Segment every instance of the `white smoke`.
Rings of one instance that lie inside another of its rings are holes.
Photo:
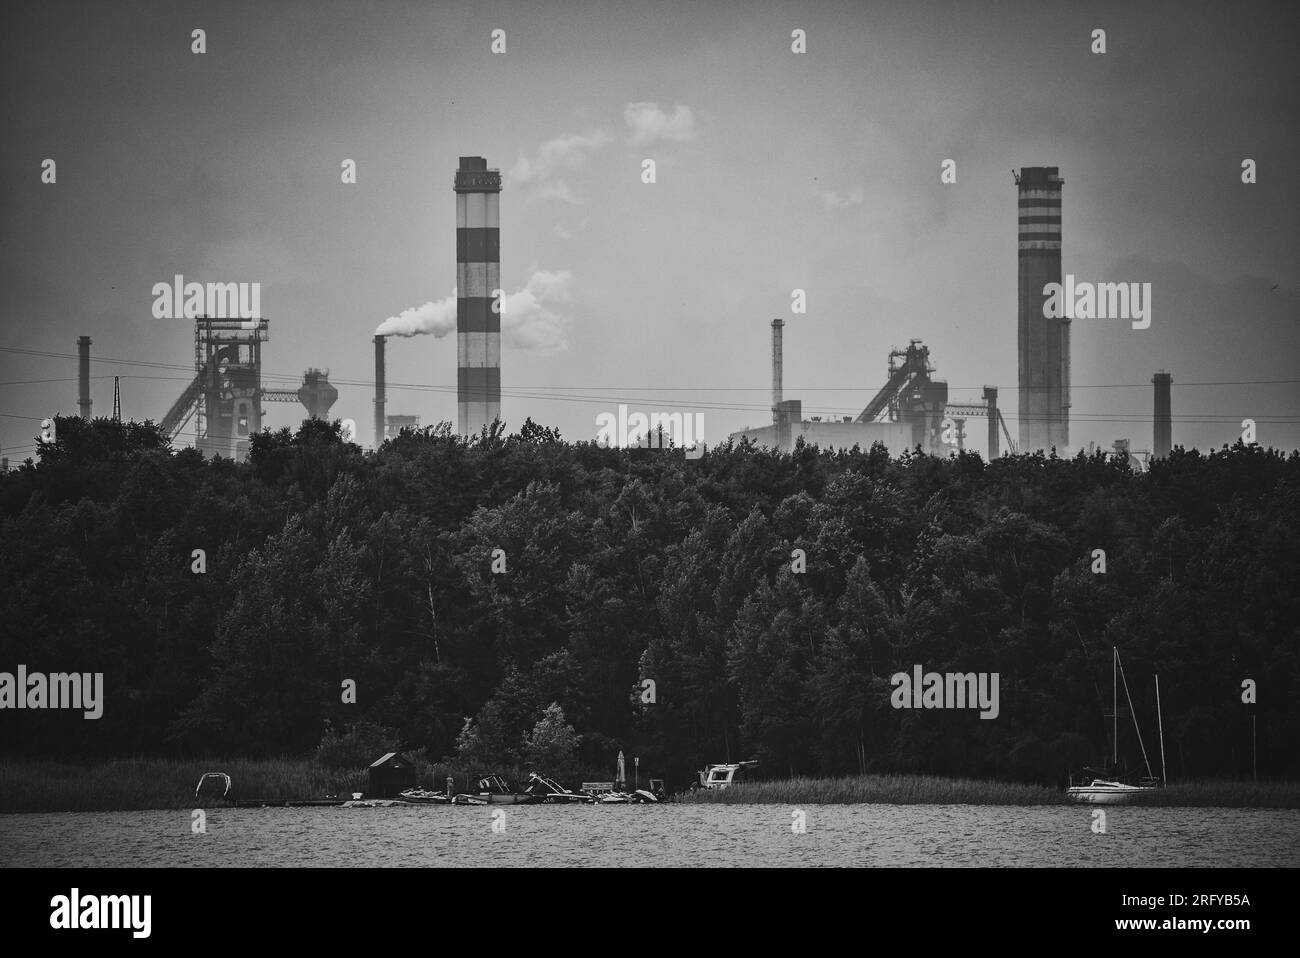
[[[571,311],[573,274],[568,271],[534,270],[523,289],[503,296],[501,312],[502,345],[508,348],[545,353],[568,349],[568,331],[572,321]],[[450,296],[407,309],[383,321],[375,330],[375,335],[407,337],[428,334],[440,339],[456,329],[456,289]]]
[[[391,316],[382,322],[375,331],[375,335],[409,337],[419,335],[430,334],[437,338],[441,338],[456,329],[456,292],[453,288],[452,294],[436,302],[427,302],[421,306],[408,308],[395,316]]]
[[[572,321],[571,308],[573,275],[568,271],[534,270],[523,290],[505,296],[502,311],[502,344],[509,348],[546,353],[562,351],[568,348],[568,331]]]

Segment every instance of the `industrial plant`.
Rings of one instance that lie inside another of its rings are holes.
[[[979,418],[986,421],[988,459],[1000,456],[1004,437],[1007,451],[1069,453],[1070,384],[1070,318],[1045,317],[1043,293],[1046,284],[1061,282],[1062,179],[1058,167],[1024,167],[1013,175],[1018,197],[1018,323],[1017,327],[1019,443],[1013,441],[998,405],[998,387],[985,384],[982,403],[949,403],[947,381],[934,378],[929,349],[918,338],[889,353],[886,382],[856,417],[802,419],[802,401],[783,398],[783,319],[772,320],[772,425],[735,432],[730,437],[788,453],[798,440],[830,449],[867,448],[879,441],[894,455],[918,448],[925,453],[942,455],[966,449],[966,419]],[[1141,453],[1146,458],[1167,456],[1171,449],[1170,373],[1156,373],[1152,449]],[[1128,439],[1115,442],[1115,452],[1141,467],[1146,460],[1131,452]]]
[[[941,456],[966,449],[968,419],[985,421],[987,457],[1022,451],[1069,452],[1070,383],[1070,319],[1044,316],[1043,288],[1061,281],[1062,180],[1057,167],[1025,167],[1013,174],[1018,204],[1017,358],[1019,442],[1013,440],[998,404],[998,387],[984,385],[982,402],[950,403],[947,380],[936,378],[930,348],[917,338],[888,353],[885,382],[856,416],[803,418],[802,400],[785,398],[783,388],[784,319],[771,320],[771,425],[734,432],[731,437],[788,453],[798,440],[830,450],[882,444],[895,456],[911,449]],[[269,389],[263,385],[262,346],[269,338],[269,319],[224,319],[201,316],[194,321],[194,377],[159,422],[164,432],[175,440],[191,422],[195,445],[204,455],[243,459],[248,455],[250,437],[262,428],[263,402],[300,402],[310,417],[326,418],[339,395],[324,369],[308,368],[297,391]],[[480,156],[461,156],[455,173],[456,243],[457,426],[460,436],[473,436],[500,417],[500,172]],[[419,424],[418,416],[387,414],[386,335],[374,335],[373,446]],[[1130,451],[1128,439],[1116,440],[1114,450],[1140,466],[1147,458],[1167,456],[1172,448],[1171,374],[1155,373],[1152,446],[1139,455]],[[90,419],[90,336],[78,338],[80,416]]]

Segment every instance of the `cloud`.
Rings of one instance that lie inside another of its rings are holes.
[[[565,134],[543,143],[532,157],[520,157],[507,173],[507,179],[515,185],[530,185],[535,187],[531,195],[536,198],[553,199],[578,205],[581,201],[560,174],[565,171],[575,171],[585,166],[589,156],[614,138],[601,130],[597,130],[587,135]]]
[[[680,104],[676,105],[671,116],[664,112],[656,103],[649,102],[628,103],[624,110],[624,120],[632,132],[632,144],[636,145],[653,142],[660,139],[679,142],[693,140],[696,134],[694,114],[690,107]]]
[[[821,191],[819,194],[826,209],[846,208],[863,204],[865,197],[863,188],[855,185],[842,199],[837,192],[829,191]]]
[[[568,349],[568,330],[572,323],[571,313],[573,274],[567,271],[535,270],[522,290],[505,295],[502,303],[501,320],[502,345],[508,348],[543,353],[552,353]],[[375,331],[376,335],[407,337],[426,335],[442,338],[456,329],[456,290],[450,296],[407,309],[384,320]]]
[[[571,222],[567,223],[557,220],[553,227],[553,231],[556,236],[563,240],[571,240],[581,233],[585,231],[589,224],[589,218],[583,218],[581,221],[575,224]]]
[[[533,196],[539,199],[554,199],[574,205],[582,205],[583,200],[576,195],[564,180],[557,179],[553,181],[540,184],[533,192]]]

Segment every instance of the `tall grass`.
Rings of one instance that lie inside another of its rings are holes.
[[[200,804],[195,797],[195,787],[205,771],[223,771],[232,777],[230,797],[245,800],[310,800],[365,789],[366,772],[325,768],[312,759],[295,758],[174,760],[150,758],[121,759],[88,765],[40,761],[0,760],[0,812],[92,811],[195,808]]]
[[[0,813],[103,811],[194,808],[214,801],[197,802],[193,791],[204,772],[223,771],[232,777],[231,799],[274,802],[316,800],[366,791],[366,769],[333,769],[320,764],[314,756],[281,758],[176,760],[149,758],[120,759],[89,765],[41,760],[0,760]],[[918,804],[1047,805],[1068,803],[1064,791],[1054,787],[983,780],[907,775],[873,775],[841,778],[796,778],[787,780],[741,783],[719,790],[701,790],[676,796],[676,801],[730,804]],[[1178,782],[1156,792],[1133,797],[1131,805],[1225,807],[1300,808],[1300,783],[1221,781]],[[442,792],[450,775],[456,792],[473,790],[484,770],[430,762],[418,755],[414,758],[419,785]],[[527,778],[527,769],[503,768],[494,770],[519,785]]]
[[[1043,786],[970,779],[953,779],[930,776],[900,775],[869,775],[843,778],[798,778],[775,781],[737,783],[724,789],[702,789],[679,797],[682,801],[731,804],[767,803],[784,804],[966,804],[1021,805],[1063,804],[1066,800],[1063,791]]]
[[[230,799],[274,802],[320,800],[335,796],[346,799],[369,788],[366,768],[335,768],[324,765],[314,755],[258,759],[212,759],[176,760],[152,758],[123,758],[88,765],[47,760],[0,760],[0,813],[100,811],[191,808],[220,803],[211,799],[196,801],[195,788],[204,772],[226,772],[231,778]],[[418,753],[412,755],[418,786],[444,792],[449,775],[457,792],[477,790],[477,780],[491,770],[521,787],[530,769],[501,767],[487,770],[429,761]]]
[[[1204,780],[1172,783],[1155,792],[1137,796],[1130,804],[1161,806],[1245,807],[1291,809],[1300,808],[1300,783],[1268,781],[1254,782],[1227,780]]]
[[[929,776],[899,775],[872,775],[840,778],[798,778],[775,781],[739,783],[723,789],[703,789],[680,796],[676,800],[699,803],[746,804],[952,804],[991,805],[1049,805],[1070,803],[1063,789],[1045,786],[972,779],[953,779]],[[1201,781],[1177,783],[1151,793],[1139,795],[1130,800],[1130,805],[1226,807],[1300,808],[1300,783],[1282,782]]]

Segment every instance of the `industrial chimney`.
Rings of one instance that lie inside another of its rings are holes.
[[[995,459],[1000,455],[999,429],[998,391],[997,386],[983,386],[983,397],[986,403],[988,451],[989,462]]]
[[[500,285],[500,243],[499,210],[501,175],[498,169],[489,169],[484,157],[461,156],[455,176],[457,271],[457,333],[458,355],[457,384],[458,432],[464,436],[474,436],[501,416],[500,327],[500,305],[493,305]]]
[[[1171,451],[1171,374],[1161,371],[1155,374],[1152,381],[1154,385],[1154,407],[1152,455],[1157,458],[1167,457]]]
[[[89,374],[91,337],[82,335],[78,339],[79,377],[79,395],[78,404],[80,417],[88,422],[92,417],[91,413],[92,401],[90,397]]]
[[[1062,181],[1058,167],[1022,167],[1016,179],[1018,198],[1018,381],[1020,452],[1065,450],[1069,441],[1069,355],[1070,319],[1044,317],[1044,285],[1062,282]]]
[[[373,340],[375,349],[374,447],[377,451],[384,441],[384,432],[386,400],[385,359],[385,337],[381,335],[375,335]]]
[[[772,412],[774,425],[779,423],[779,411],[783,398],[783,333],[784,321],[778,317],[771,322],[772,336]]]

